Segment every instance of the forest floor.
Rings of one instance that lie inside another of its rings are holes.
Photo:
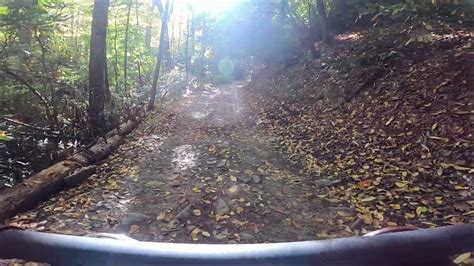
[[[259,117],[247,109],[241,94],[244,83],[235,83],[226,86],[192,93],[179,100],[169,103],[149,116],[111,158],[102,163],[100,172],[78,187],[60,193],[33,210],[16,216],[8,223],[35,230],[80,235],[96,232],[125,233],[136,239],[152,241],[217,243],[241,243],[294,241],[328,237],[328,225],[324,223],[332,212],[351,211],[346,208],[323,208],[322,202],[314,194],[314,181],[288,160],[288,156],[276,149],[276,138],[266,133],[257,124]]]

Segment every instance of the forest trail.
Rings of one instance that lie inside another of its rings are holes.
[[[136,239],[150,241],[216,243],[244,243],[294,241],[328,237],[325,223],[331,208],[323,208],[322,203],[314,194],[313,180],[288,161],[287,156],[276,150],[275,138],[258,127],[259,116],[248,109],[241,95],[244,85],[243,81],[228,85],[191,93],[178,100],[164,105],[162,109],[148,115],[146,119],[111,158],[101,164],[99,172],[77,188],[61,192],[35,209],[19,215],[10,220],[9,224],[42,231],[81,235],[97,232],[125,233]]]

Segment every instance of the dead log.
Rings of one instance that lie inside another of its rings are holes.
[[[83,181],[89,177],[97,172],[97,168],[94,164],[93,166],[89,166],[80,168],[75,171],[71,174],[65,177],[64,180],[65,186],[70,187],[74,187],[78,185]]]
[[[63,161],[57,163],[43,170],[17,185],[0,193],[0,222],[14,215],[19,212],[27,210],[35,206],[39,203],[45,200],[53,194],[58,192],[76,181],[82,181],[91,175],[87,175],[91,170],[86,171],[81,168],[104,159],[116,149],[123,141],[123,137],[132,131],[138,124],[139,124],[140,118],[135,121],[130,120],[107,134],[111,137],[108,137],[106,143],[102,138],[98,141],[86,151],[76,153],[71,157]],[[83,171],[82,176],[72,176]]]

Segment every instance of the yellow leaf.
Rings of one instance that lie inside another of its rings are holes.
[[[373,223],[373,219],[370,213],[366,213],[368,214],[361,215],[358,217],[362,219],[365,224],[370,225]]]
[[[400,210],[401,208],[402,207],[398,204],[390,204],[391,207],[396,210]]]
[[[195,209],[194,211],[193,209],[193,214],[196,216],[201,216],[201,210],[197,209]]]
[[[210,237],[212,235],[210,233],[206,231],[202,231],[202,233],[201,234],[206,237]]]
[[[362,202],[367,202],[372,201],[378,198],[375,197],[373,196],[369,196],[360,200]]]
[[[437,170],[437,175],[440,176],[443,174],[443,170],[444,169],[440,168],[438,169]]]
[[[429,226],[432,227],[437,227],[437,225],[433,223],[429,222],[423,222],[421,223]]]
[[[463,213],[463,216],[468,216],[473,215],[474,217],[474,210],[470,210],[472,211],[469,211],[465,213]]]
[[[402,188],[407,186],[407,183],[403,182],[397,182],[395,183],[397,187]]]
[[[193,189],[192,190],[197,193],[201,192],[201,189],[197,187],[193,187]]]
[[[165,219],[166,214],[163,212],[161,212],[156,218],[157,221],[160,221]]]
[[[416,214],[419,216],[424,213],[428,211],[428,209],[426,207],[420,206],[416,208]]]
[[[129,234],[133,234],[139,232],[139,226],[137,225],[131,225],[129,232]]]
[[[474,170],[474,169],[468,167],[460,166],[455,164],[449,163],[450,164],[446,163],[440,163],[440,166],[444,168],[445,169],[452,167],[453,168],[458,171],[468,171],[470,172]]]
[[[219,222],[221,220],[227,219],[231,217],[228,215],[224,215],[216,214],[215,217],[216,222]]]
[[[244,209],[242,207],[238,207],[237,206],[236,211],[238,214],[242,213]]]
[[[231,175],[230,177],[231,181],[236,182],[237,182],[237,178],[235,176]]]
[[[201,231],[199,228],[195,228],[193,231],[192,229],[191,236],[194,241],[197,241],[198,240],[198,236]]]
[[[464,253],[456,257],[453,261],[455,264],[460,264],[466,261],[470,258],[471,254],[471,252],[467,252],[465,253]]]
[[[405,213],[405,218],[408,219],[412,219],[416,217],[416,215],[411,213]]]

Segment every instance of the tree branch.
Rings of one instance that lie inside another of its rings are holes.
[[[59,133],[52,130],[48,128],[44,128],[38,127],[31,125],[27,124],[23,122],[5,117],[1,117],[1,119],[2,119],[10,123],[11,123],[25,127],[35,130],[42,131],[42,132],[46,132],[50,133],[54,135],[59,135]]]
[[[42,96],[42,94],[30,85],[22,78],[14,73],[7,69],[1,69],[1,70],[15,80],[19,82],[30,90],[33,94],[37,96],[42,103],[49,109],[49,104],[47,100]]]

